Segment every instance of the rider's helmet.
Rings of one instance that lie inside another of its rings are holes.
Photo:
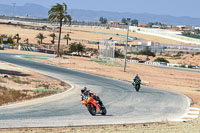
[[[87,88],[88,87],[83,87],[81,90],[82,93],[86,92]]]

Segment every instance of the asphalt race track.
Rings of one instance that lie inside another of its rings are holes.
[[[140,92],[136,92],[130,83],[113,79],[68,69],[45,64],[20,58],[13,54],[0,53],[0,60],[28,68],[49,76],[55,78],[65,81],[73,86],[71,89],[66,92],[52,96],[22,103],[0,107],[0,128],[34,127],[45,127],[68,126],[88,125],[107,124],[115,124],[138,123],[157,122],[169,120],[174,120],[184,115],[189,109],[190,102],[186,96],[162,90],[159,90],[146,87],[142,87]],[[80,90],[82,86],[87,86],[90,90],[95,91],[99,95],[105,106],[108,112],[106,116],[91,116],[85,107],[80,103]]]

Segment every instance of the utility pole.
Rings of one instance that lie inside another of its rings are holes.
[[[127,50],[128,42],[129,30],[129,26],[128,24],[127,35],[126,44],[125,49],[125,53],[124,66],[124,72],[126,72],[126,68],[127,60]]]
[[[13,17],[15,17],[15,7],[16,3],[12,3],[13,5]]]
[[[128,40],[129,36],[128,38],[129,34],[129,23],[131,19],[129,18],[127,18],[127,22],[128,26],[127,31],[127,36],[125,49],[125,53],[124,66],[124,72],[126,72],[126,68],[127,60],[127,52]]]

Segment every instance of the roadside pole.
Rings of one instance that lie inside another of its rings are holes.
[[[128,42],[129,30],[129,26],[128,24],[127,32],[127,36],[125,49],[125,53],[124,66],[124,72],[126,72],[126,68],[127,58],[127,50]]]

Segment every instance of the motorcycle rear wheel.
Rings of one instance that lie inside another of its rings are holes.
[[[100,114],[105,115],[106,115],[107,111],[105,107],[103,105],[102,109],[102,113]]]

